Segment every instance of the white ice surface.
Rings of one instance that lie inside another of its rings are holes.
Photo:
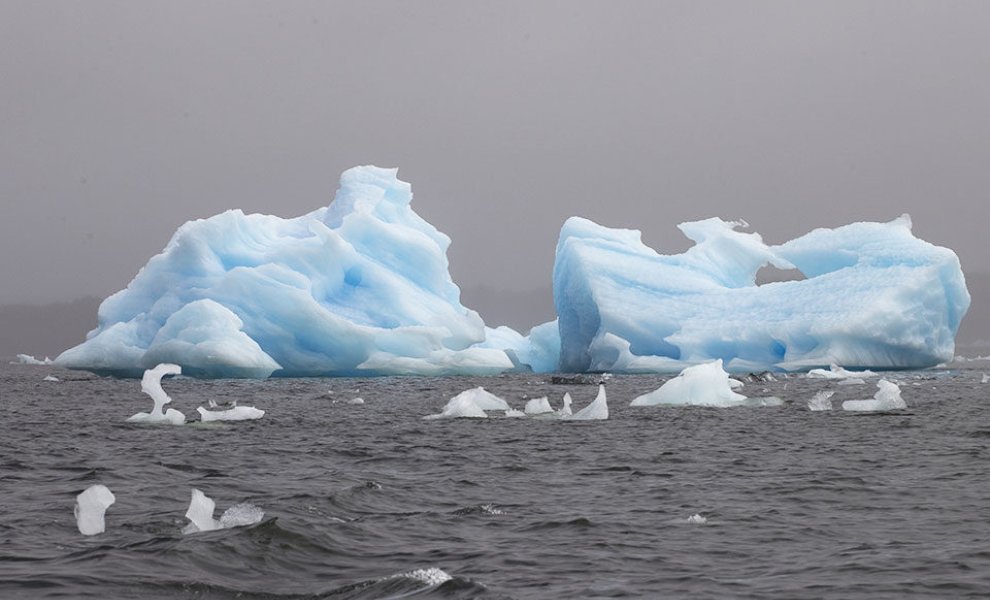
[[[902,399],[900,389],[896,384],[882,378],[878,383],[878,390],[872,399],[858,400],[850,400],[843,402],[842,407],[843,411],[886,411],[903,409],[907,408],[906,402]]]
[[[219,520],[212,518],[216,506],[214,500],[205,495],[201,490],[192,488],[190,504],[185,515],[190,521],[183,530],[184,534],[257,524],[264,518],[264,511],[257,506],[247,503],[242,503],[232,506],[225,511]]]
[[[84,535],[95,535],[105,532],[105,512],[115,501],[115,495],[105,486],[98,483],[89,487],[77,496],[74,512],[79,532]]]
[[[635,398],[630,406],[679,405],[688,405],[722,407],[741,406],[746,403],[747,397],[732,390],[729,375],[724,369],[721,359],[685,368],[680,374],[664,383],[659,389]]]
[[[226,410],[208,410],[202,407],[197,408],[203,422],[220,421],[230,421],[255,420],[264,417],[265,411],[254,407],[242,406],[237,406]]]
[[[550,405],[547,397],[541,397],[528,400],[524,409],[525,414],[530,415],[537,415],[549,413],[553,413],[554,411]]]
[[[638,231],[607,228],[574,216],[563,225],[557,247],[553,281],[559,328],[561,369],[568,371],[604,370],[624,372],[677,371],[694,364],[722,358],[728,371],[801,370],[836,363],[852,367],[925,368],[952,359],[955,335],[971,301],[956,254],[948,249],[935,246],[912,236],[910,218],[906,215],[887,223],[855,223],[834,229],[819,229],[779,246],[767,246],[757,234],[737,231],[740,224],[714,219],[680,224],[679,228],[696,244],[683,254],[664,256],[644,245]],[[755,285],[755,273],[767,263],[782,269],[797,268],[807,279]]]
[[[479,386],[462,392],[448,401],[441,413],[424,417],[426,419],[451,418],[484,418],[488,416],[485,411],[507,411],[512,409],[507,402]]]
[[[174,375],[181,374],[181,367],[174,364],[161,364],[145,371],[141,383],[142,391],[150,396],[154,403],[153,409],[148,413],[143,412],[135,414],[128,418],[127,422],[146,423],[161,423],[179,425],[186,423],[184,414],[174,409],[164,410],[165,405],[173,400],[165,393],[161,385],[162,377],[169,374]]]
[[[330,206],[293,219],[232,211],[181,225],[162,252],[151,258],[126,287],[100,304],[98,325],[85,342],[62,353],[55,362],[60,366],[128,375],[163,361],[181,365],[186,375],[213,377],[264,377],[273,373],[290,376],[413,374],[432,375],[461,374],[492,375],[515,367],[503,348],[484,347],[486,329],[480,315],[460,304],[460,291],[450,278],[446,253],[450,239],[412,211],[410,185],[398,179],[396,170],[368,166],[352,168],[341,175],[339,190]],[[526,351],[544,362],[552,361],[553,348],[537,351],[526,344]],[[547,328],[545,337],[551,346],[555,334]]]
[[[569,420],[576,420],[580,421],[587,420],[607,420],[609,416],[605,386],[600,384],[596,398],[587,406],[572,415],[565,417]]]

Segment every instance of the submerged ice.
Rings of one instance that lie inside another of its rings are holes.
[[[159,363],[175,363],[193,377],[222,377],[495,374],[514,369],[537,371],[678,372],[686,367],[719,359],[730,372],[809,369],[834,363],[853,368],[921,368],[952,359],[957,328],[971,301],[955,253],[914,237],[906,215],[887,223],[855,223],[833,229],[819,229],[780,245],[766,245],[758,234],[738,231],[748,225],[716,218],[679,224],[680,230],[696,244],[681,255],[661,255],[642,243],[639,231],[608,228],[575,216],[564,223],[558,240],[552,278],[557,318],[523,335],[507,327],[487,328],[478,313],[463,306],[449,272],[446,252],[451,240],[412,211],[410,185],[398,179],[395,170],[367,166],[345,171],[332,204],[294,219],[232,211],[182,225],[161,253],[151,258],[126,287],[100,304],[98,325],[81,344],[62,353],[55,361],[59,366],[132,377]],[[766,265],[799,271],[807,279],[755,285],[757,271]]]

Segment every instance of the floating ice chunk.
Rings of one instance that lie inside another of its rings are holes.
[[[798,370],[832,362],[853,366],[896,368],[930,367],[953,357],[955,333],[971,302],[957,256],[949,249],[936,247],[912,236],[910,218],[905,215],[888,223],[856,223],[834,229],[819,229],[779,246],[766,246],[757,234],[736,231],[737,223],[711,219],[678,226],[696,245],[682,254],[664,257],[642,243],[639,231],[606,228],[582,218],[569,218],[560,231],[552,280],[561,343],[560,368],[566,371],[609,370],[631,372],[651,370],[675,372],[689,365],[724,357],[729,370]],[[808,279],[755,285],[756,271],[768,263],[783,269],[798,268]]]
[[[807,405],[809,410],[814,411],[829,411],[833,409],[831,398],[834,394],[834,391],[830,390],[823,390],[818,392],[809,400]]]
[[[347,401],[348,404],[355,405],[363,405],[365,402],[363,398],[357,397],[356,398],[352,398]]]
[[[699,514],[695,514],[687,518],[687,522],[690,524],[696,524],[701,525],[707,523],[707,519]]]
[[[184,534],[241,526],[252,525],[261,521],[264,517],[264,511],[258,507],[248,503],[240,503],[229,508],[223,514],[219,520],[214,519],[215,502],[198,489],[192,488],[191,493],[191,499],[189,507],[185,515],[190,521],[183,530]]]
[[[12,361],[11,364],[20,364],[38,366],[52,365],[52,360],[46,356],[44,360],[37,360],[34,356],[26,354],[16,354],[17,361]]]
[[[989,382],[990,382],[990,376],[983,372],[982,376],[981,383],[985,384]]]
[[[548,401],[547,397],[537,398],[531,399],[526,403],[524,411],[526,415],[539,415],[554,412]]]
[[[566,418],[570,420],[607,420],[609,416],[606,394],[604,385],[600,384],[597,396],[590,404],[576,413]]]
[[[739,389],[745,386],[744,382],[730,377],[728,380],[729,388],[733,390]]]
[[[852,379],[859,379],[876,376],[876,373],[869,370],[859,371],[851,371],[833,363],[828,370],[818,368],[809,370],[806,376],[809,378],[817,378],[835,380]]]
[[[505,400],[479,386],[460,393],[454,398],[468,398],[484,411],[506,410],[510,408]]]
[[[203,422],[253,420],[259,419],[264,416],[265,411],[254,407],[240,406],[236,406],[232,408],[224,410],[208,410],[202,407],[197,408]]]
[[[43,380],[43,381],[50,382],[59,382],[60,380],[56,377],[52,375],[47,375]]]
[[[219,520],[220,528],[228,528],[253,525],[262,521],[265,513],[260,507],[249,503],[239,503],[228,508],[221,516]]]
[[[148,423],[164,423],[180,425],[186,422],[184,414],[174,409],[164,410],[164,406],[171,402],[171,398],[165,393],[161,385],[161,380],[164,375],[174,375],[181,374],[181,367],[174,364],[160,364],[154,368],[146,370],[142,378],[142,391],[150,396],[154,402],[154,407],[150,413],[138,413],[128,418],[127,422]]]
[[[563,402],[562,408],[557,411],[557,414],[563,417],[570,417],[572,414],[572,399],[569,393],[565,392],[562,402]]]
[[[506,418],[523,418],[528,416],[526,412],[515,409],[510,408],[504,412]]]
[[[95,535],[105,532],[105,512],[115,501],[115,496],[105,485],[97,484],[89,487],[77,496],[74,513],[80,533],[84,535]]]
[[[488,416],[485,411],[494,410],[508,411],[512,408],[505,401],[479,386],[465,391],[450,399],[440,414],[426,416],[425,419],[449,418],[484,418]]]
[[[183,530],[183,534],[214,530],[220,528],[220,523],[212,517],[215,509],[215,502],[198,489],[193,488],[191,491],[191,499],[190,504],[184,516],[191,521]]]
[[[741,406],[747,400],[746,396],[732,391],[729,375],[723,368],[721,359],[685,368],[678,376],[669,380],[656,390],[638,397],[632,401],[631,406],[676,405],[691,405],[720,407]]]
[[[865,379],[858,377],[849,377],[851,378],[841,379],[837,380],[837,385],[863,385],[866,383]]]
[[[906,404],[901,396],[900,388],[896,384],[882,378],[878,383],[878,390],[873,399],[861,400],[851,400],[843,402],[842,409],[846,411],[884,411],[897,410],[907,408]]]

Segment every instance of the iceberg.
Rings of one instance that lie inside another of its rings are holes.
[[[914,237],[907,214],[887,223],[858,222],[833,229],[818,229],[781,245],[768,245],[743,222],[710,218],[677,226],[695,245],[680,255],[661,255],[642,243],[640,231],[608,228],[576,216],[565,221],[557,241],[552,288],[557,318],[522,334],[508,327],[487,327],[478,313],[463,306],[447,266],[450,239],[413,211],[411,185],[397,178],[397,170],[366,166],[345,170],[331,205],[291,219],[232,210],[180,226],[161,253],[151,258],[126,287],[100,304],[97,326],[82,343],[59,354],[54,365],[131,378],[160,363],[178,364],[189,377],[218,377],[426,375],[494,375],[508,371],[565,372],[673,373],[720,358],[728,372],[803,371],[836,363],[852,368],[896,369],[923,368],[952,360],[958,327],[969,306],[970,299],[956,253]],[[800,272],[806,279],[756,285],[756,273],[766,265]]]
[[[849,367],[891,369],[925,368],[951,360],[958,326],[969,306],[970,298],[956,253],[914,237],[907,214],[888,223],[859,222],[832,229],[818,229],[782,245],[767,246],[758,234],[737,231],[747,224],[713,218],[677,226],[695,245],[680,255],[661,255],[642,243],[639,230],[610,229],[576,216],[566,221],[559,235],[553,276],[553,289],[560,336],[560,369],[566,371],[677,372],[686,367],[720,358],[731,372],[806,370],[835,363]],[[780,269],[797,269],[806,279],[756,285],[756,272],[767,264]]]
[[[406,374],[437,375],[454,374],[493,375],[516,367],[505,348],[485,346],[487,330],[479,314],[460,305],[460,291],[450,278],[446,253],[451,240],[413,211],[411,185],[398,179],[396,170],[367,166],[344,171],[335,198],[329,206],[293,219],[232,211],[181,225],[162,252],[150,259],[125,289],[107,298],[100,306],[97,326],[83,343],[60,354],[55,365],[120,376],[138,376],[146,369],[163,362],[181,365],[184,374],[195,377],[346,376]],[[536,346],[506,327],[505,338],[514,338],[526,360],[553,362],[555,331],[549,325],[538,331]]]

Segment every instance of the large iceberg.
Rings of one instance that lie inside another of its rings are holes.
[[[231,211],[182,225],[162,252],[150,259],[128,286],[100,304],[98,325],[85,342],[60,354],[56,365],[136,378],[159,363],[175,364],[192,377],[222,377],[495,374],[514,369],[537,371],[679,372],[690,366],[721,359],[728,371],[803,370],[835,364],[863,368],[921,368],[952,359],[954,338],[970,300],[956,254],[913,237],[907,215],[888,223],[856,223],[834,229],[820,229],[781,245],[767,246],[758,234],[738,231],[745,223],[710,219],[678,225],[697,244],[682,254],[663,256],[643,244],[638,231],[607,228],[575,216],[564,223],[557,246],[552,285],[558,319],[534,328],[525,336],[507,327],[489,328],[475,311],[465,308],[449,273],[446,252],[451,240],[411,210],[411,188],[390,169],[359,167],[344,172],[331,205],[293,219]],[[756,285],[756,272],[766,265],[799,270],[807,279]]]
[[[970,300],[957,256],[951,250],[933,245],[912,236],[910,218],[906,215],[887,223],[860,222],[833,229],[818,229],[782,245],[767,246],[758,234],[737,231],[745,222],[728,222],[717,218],[680,224],[679,229],[696,244],[680,255],[661,255],[642,243],[639,231],[607,228],[577,216],[564,223],[558,242],[553,281],[560,340],[561,371],[676,372],[688,366],[721,358],[729,371],[802,370],[836,363],[852,367],[888,369],[928,367],[952,359],[955,335]],[[781,269],[798,269],[807,279],[756,285],[757,271],[769,264]]]
[[[397,178],[395,170],[361,166],[344,172],[332,205],[292,220],[232,210],[207,219],[188,222],[179,228],[161,254],[152,257],[125,289],[106,299],[100,307],[98,327],[89,333],[85,342],[59,355],[56,365],[124,376],[137,376],[158,363],[175,363],[188,375],[204,377],[242,377],[409,374],[495,374],[515,367],[505,349],[484,344],[487,330],[479,314],[460,305],[459,290],[449,275],[446,251],[451,240],[411,210],[411,186]]]

